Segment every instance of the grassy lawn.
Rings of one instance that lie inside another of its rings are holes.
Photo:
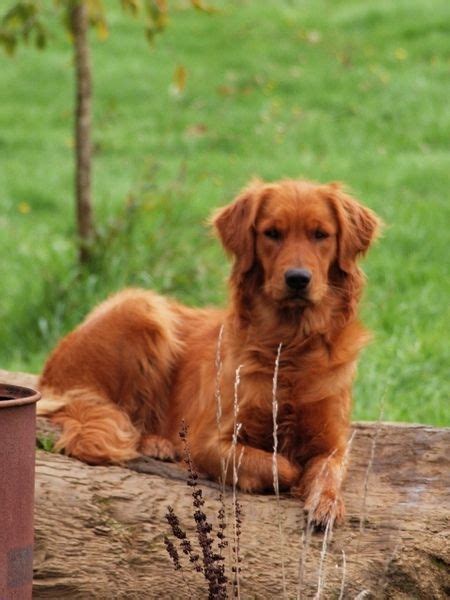
[[[203,224],[212,209],[229,201],[253,174],[273,180],[284,176],[346,181],[357,197],[377,211],[387,224],[383,237],[364,262],[369,281],[363,308],[364,320],[376,335],[373,343],[362,355],[355,392],[355,419],[377,419],[383,397],[385,419],[449,425],[449,285],[443,264],[448,255],[450,207],[448,196],[450,106],[448,96],[450,5],[446,0],[365,0],[306,1],[292,0],[214,2],[220,10],[211,16],[184,9],[185,3],[176,2],[169,28],[149,50],[138,22],[113,9],[110,20],[111,34],[105,43],[92,38],[95,84],[95,210],[101,237],[96,261],[90,272],[79,273],[75,265],[72,183],[72,85],[71,47],[60,29],[54,27],[54,38],[44,53],[23,46],[12,60],[0,54],[0,279],[3,291],[0,306],[0,368],[39,371],[48,352],[58,338],[80,320],[89,308],[111,291],[130,284],[154,288],[196,305],[225,302],[227,265],[220,248]],[[186,87],[181,95],[174,88],[174,71],[182,65],[187,71]]]

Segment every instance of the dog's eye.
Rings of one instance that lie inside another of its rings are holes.
[[[280,240],[282,236],[280,231],[275,228],[270,228],[266,230],[265,229],[264,234],[265,236],[273,240]]]
[[[318,229],[316,230],[315,230],[313,235],[316,240],[321,240],[326,238],[330,235],[322,230]]]

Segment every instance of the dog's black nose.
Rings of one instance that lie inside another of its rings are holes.
[[[311,279],[312,275],[310,271],[306,269],[290,269],[285,272],[285,280],[288,287],[294,290],[304,290],[308,285]]]

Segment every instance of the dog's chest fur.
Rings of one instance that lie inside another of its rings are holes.
[[[272,450],[274,441],[273,434],[274,402],[276,406],[279,447],[295,442],[303,399],[309,399],[308,390],[315,385],[306,374],[308,372],[307,365],[319,353],[323,355],[324,362],[328,362],[326,347],[317,339],[305,345],[301,350],[281,346],[279,360],[276,366],[277,347],[270,351],[250,346],[239,353],[239,386],[234,388],[239,406],[238,421],[242,423],[241,438],[244,443],[263,449]],[[326,375],[327,365],[324,363],[322,376]]]
[[[276,402],[276,414],[278,451],[289,457],[296,448],[296,454],[303,444],[308,444],[303,427],[305,416],[310,414],[313,406],[351,386],[357,349],[347,344],[345,335],[341,333],[332,343],[321,335],[315,335],[299,343],[295,340],[281,347],[276,378],[274,380],[277,352],[277,346],[273,344],[270,349],[264,345],[246,345],[235,359],[236,364],[241,364],[238,394],[239,408],[238,420],[241,424],[240,439],[245,444],[272,452],[274,445],[274,402]]]

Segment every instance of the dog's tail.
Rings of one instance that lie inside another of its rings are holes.
[[[43,389],[39,386],[43,395],[39,401],[38,401],[36,410],[37,416],[43,416],[48,417],[56,412],[61,409],[70,402],[71,398],[71,393],[63,394],[57,394],[53,393],[50,389]]]
[[[55,450],[62,450],[67,454],[90,464],[119,464],[139,456],[138,450],[140,439],[140,433],[132,423],[128,415],[118,407],[97,393],[86,389],[75,389],[59,397],[45,397],[38,404],[43,403],[39,410],[39,414],[45,414],[46,410],[52,413],[51,421],[62,428],[61,434],[55,445]]]

